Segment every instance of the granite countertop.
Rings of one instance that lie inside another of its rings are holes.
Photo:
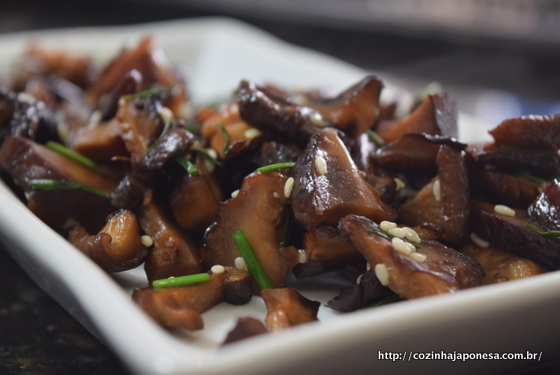
[[[304,25],[269,19],[241,18],[289,42],[321,51],[372,71],[381,71],[406,88],[415,90],[434,80],[441,81],[462,105],[461,109],[476,115],[479,94],[488,90],[507,92],[528,108],[548,109],[560,102],[560,73],[557,64],[560,48],[534,47],[509,42],[496,46],[495,41],[481,40],[451,40],[443,38],[388,33],[382,30],[352,30],[322,25]],[[0,244],[0,373],[17,375],[54,374],[126,374],[127,371],[113,354],[36,285],[11,258]],[[219,12],[188,8],[177,2],[170,2],[166,5],[140,1],[101,1],[73,2],[69,0],[50,2],[25,0],[8,4],[0,16],[0,33],[23,30],[55,27],[130,23],[221,14]],[[531,373],[548,374],[558,373],[560,361],[542,364],[537,368],[519,370],[518,375]]]

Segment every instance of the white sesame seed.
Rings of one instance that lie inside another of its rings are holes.
[[[361,280],[362,280],[364,275],[362,274],[360,274],[356,279],[356,284],[360,284]]]
[[[312,123],[320,127],[324,127],[328,125],[328,124],[321,115],[320,113],[316,112],[315,112],[311,114],[309,118]]]
[[[494,210],[497,213],[506,216],[514,217],[515,215],[515,211],[511,208],[507,206],[503,205],[495,205]]]
[[[366,264],[366,271],[367,271],[371,270],[371,266],[369,262],[367,263]]]
[[[248,271],[248,268],[245,261],[242,257],[238,257],[234,260],[234,264],[236,268],[244,271]]]
[[[141,235],[141,242],[144,246],[149,247],[153,245],[154,243],[153,239],[151,236],[147,235],[143,235],[142,237]]]
[[[396,185],[396,189],[397,191],[405,187],[406,185],[404,181],[398,178],[394,178],[395,183]]]
[[[399,227],[391,229],[387,232],[391,235],[403,239],[401,238],[405,238],[405,232],[403,228],[400,228]]]
[[[238,195],[239,193],[239,189],[236,190],[231,193],[231,197],[235,199]]]
[[[397,228],[397,224],[393,222],[384,220],[379,224],[379,228],[384,231],[387,232],[392,229]]]
[[[326,160],[321,156],[317,156],[314,161],[317,172],[319,175],[323,175],[327,173],[327,167]]]
[[[415,230],[409,227],[404,227],[403,229],[405,233],[405,238],[410,241],[416,243],[421,243],[421,239],[420,238]]]
[[[221,265],[215,265],[211,267],[211,272],[214,274],[220,274],[225,272],[225,267]]]
[[[162,107],[159,111],[159,113],[165,125],[173,121],[174,117],[173,112],[167,107]]]
[[[251,128],[244,131],[244,135],[245,139],[250,140],[251,140],[259,136],[260,136],[261,132],[257,129],[255,128]]]
[[[441,201],[441,184],[439,179],[436,179],[433,184],[432,188],[433,194],[435,198],[436,201],[439,202]]]
[[[401,254],[409,256],[411,254],[415,251],[415,249],[413,245],[404,241],[400,238],[396,237],[394,237],[391,242],[394,249]]]
[[[471,233],[470,236],[471,239],[477,246],[487,248],[485,247],[489,247],[490,243],[488,241],[484,240],[474,233]]]
[[[103,114],[102,113],[100,110],[96,110],[92,112],[87,122],[87,126],[89,127],[93,127],[97,125],[101,120]]]
[[[377,263],[374,268],[374,272],[376,276],[382,285],[387,286],[389,283],[390,276],[389,273],[387,266],[383,263]]]
[[[284,196],[287,198],[289,198],[293,189],[294,183],[294,179],[293,177],[289,177],[286,181],[284,187]]]
[[[37,98],[31,94],[26,92],[19,92],[17,96],[17,100],[21,102],[24,102],[28,104],[34,104],[36,101],[37,103]]]
[[[278,192],[274,191],[276,192],[273,192],[273,196],[278,199],[282,198],[281,197],[281,196]]]
[[[414,260],[418,262],[422,262],[426,261],[427,257],[426,255],[422,253],[415,252],[411,254],[410,253],[409,257]]]
[[[240,111],[239,110],[237,103],[235,103],[231,105],[229,109],[229,112],[233,114],[236,114]]]
[[[303,249],[298,249],[299,257],[298,261],[300,262],[298,263],[307,263],[308,261],[308,256],[307,252]]]
[[[207,150],[207,154],[212,158],[215,159],[219,158],[218,157],[217,151],[212,148],[208,148]]]

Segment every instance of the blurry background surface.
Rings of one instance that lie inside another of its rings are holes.
[[[56,1],[20,0],[3,4],[0,16],[0,34],[28,30],[67,27],[127,24],[193,17],[230,16],[252,24],[288,42],[323,52],[378,74],[413,92],[417,91],[436,80],[456,99],[461,110],[487,121],[493,127],[506,118],[529,114],[552,114],[560,111],[560,1],[545,0],[263,0],[122,0]],[[36,286],[11,259],[0,247],[0,374],[126,374],[125,370],[113,355]],[[559,361],[520,369],[516,374],[556,374],[560,372]]]

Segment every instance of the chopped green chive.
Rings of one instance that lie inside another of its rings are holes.
[[[367,230],[371,233],[377,235],[390,241],[396,236],[394,236],[378,228],[372,227],[371,227]],[[402,238],[402,240],[411,244],[417,249],[421,247],[420,245],[414,242],[407,240],[409,239]]]
[[[188,160],[184,157],[179,157],[175,158],[175,161],[181,165],[190,175],[195,176],[198,174],[198,170],[196,166],[190,161]]]
[[[45,145],[45,147],[69,159],[73,160],[73,161],[82,165],[89,169],[95,169],[97,166],[95,162],[88,158],[82,155],[76,151],[69,148],[59,143],[52,141],[48,141]]]
[[[110,197],[107,193],[101,190],[75,181],[54,180],[50,179],[33,179],[28,181],[28,183],[32,188],[40,190],[54,190],[77,189],[81,189],[95,194],[105,198]]]
[[[385,141],[383,140],[379,134],[372,130],[367,130],[367,134],[370,139],[373,143],[379,147],[381,147],[385,145]]]
[[[213,164],[221,167],[223,166],[223,163],[218,160],[209,153],[206,149],[200,148],[191,148],[191,151],[197,152],[203,156]]]
[[[251,274],[255,280],[257,284],[261,290],[266,289],[272,289],[274,288],[269,278],[255,254],[252,248],[243,232],[239,230],[232,235],[233,239],[237,246]]]
[[[525,227],[541,235],[552,238],[559,239],[560,237],[560,231],[549,231],[543,230],[536,225],[530,222],[526,222],[528,223],[525,223]]]
[[[153,95],[163,93],[170,93],[176,85],[173,85],[168,88],[149,88],[143,91],[131,95],[126,97],[125,100],[127,103],[136,99],[139,99],[146,98]]]
[[[268,172],[293,167],[295,164],[295,162],[285,162],[283,163],[278,163],[265,166],[257,168],[257,171],[264,173],[264,172]]]
[[[157,144],[161,139],[164,134],[168,132],[171,127],[173,120],[171,119],[165,123],[161,133],[147,149],[144,154],[144,156],[148,154]]]
[[[537,177],[527,172],[523,172],[525,173],[519,173],[514,175],[518,177],[524,178],[533,182],[539,183],[540,184],[548,182],[553,180],[553,178],[550,178],[549,180],[542,178]]]
[[[230,138],[229,134],[225,128],[220,122],[217,126],[218,126],[224,137],[225,141],[223,148],[223,153],[225,154],[229,148],[230,146]]]
[[[211,277],[209,273],[198,273],[200,274],[195,274],[183,276],[164,279],[154,280],[152,283],[152,287],[157,289],[173,287],[187,286],[199,283],[210,281]]]

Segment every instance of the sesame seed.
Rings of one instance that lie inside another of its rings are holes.
[[[360,274],[356,279],[356,284],[360,284],[360,283],[363,278],[363,274]]]
[[[143,235],[142,237],[141,235],[141,242],[144,246],[148,247],[153,245],[154,243],[153,239],[151,236],[147,235]]]
[[[244,131],[244,136],[247,140],[251,140],[259,136],[260,136],[261,132],[257,129],[255,128],[251,128]]]
[[[387,266],[383,263],[377,263],[374,268],[374,272],[376,276],[382,285],[387,286],[389,283],[389,279],[390,277],[389,272]]]
[[[281,195],[277,192],[273,192],[273,196],[278,199],[282,198],[281,197]]]
[[[173,112],[167,107],[162,107],[159,111],[159,113],[162,119],[165,124],[172,122],[174,118]]]
[[[426,255],[422,253],[415,252],[411,254],[410,253],[409,257],[414,260],[418,262],[422,262],[426,261],[427,257]]]
[[[234,259],[234,264],[236,268],[244,271],[248,271],[248,268],[245,261],[242,257],[238,257]]]
[[[211,267],[211,272],[214,274],[220,274],[225,272],[225,267],[221,265],[215,265]]]
[[[311,114],[309,118],[312,123],[320,127],[324,127],[328,124],[321,115],[320,113],[316,112],[315,112]]]
[[[439,202],[441,201],[441,184],[439,179],[436,179],[433,184],[432,188],[433,194],[435,198],[436,201]]]
[[[404,227],[403,229],[405,233],[405,238],[410,241],[416,243],[421,243],[421,239],[420,238],[415,230],[409,227]]]
[[[515,211],[511,208],[507,206],[503,205],[495,205],[494,210],[497,213],[506,216],[514,217],[515,215]]]
[[[398,178],[394,178],[395,183],[396,185],[396,189],[397,191],[405,187],[406,185],[404,181]]]
[[[289,177],[286,181],[284,187],[284,196],[287,198],[289,198],[293,189],[294,183],[294,179],[293,177]]]
[[[98,124],[101,121],[103,113],[99,110],[94,110],[96,111],[93,111],[89,118],[87,122],[87,126],[89,127],[93,127]]]
[[[36,101],[37,103],[37,98],[31,94],[26,92],[19,92],[17,96],[17,100],[28,104],[34,104]]]
[[[236,114],[240,111],[239,110],[237,103],[235,103],[231,105],[229,109],[229,112],[233,114]]]
[[[474,233],[471,233],[470,236],[471,239],[477,246],[487,248],[485,247],[489,247],[490,243],[488,241],[484,240]]]
[[[371,266],[369,262],[367,263],[366,264],[366,271],[367,271],[371,270]]]
[[[238,195],[239,193],[239,189],[236,190],[231,193],[231,197],[235,199]]]
[[[327,173],[327,167],[326,160],[321,156],[317,156],[314,161],[317,172],[319,175],[323,175]]]
[[[396,237],[394,237],[391,242],[394,249],[401,254],[409,256],[411,254],[415,251],[415,249],[413,245],[404,241],[400,238]]]
[[[307,252],[303,249],[298,249],[299,257],[298,261],[300,262],[298,263],[307,263],[308,261],[308,256]]]
[[[387,232],[391,235],[403,239],[401,238],[405,238],[405,232],[403,228],[397,228],[399,227],[391,229]]]
[[[384,220],[379,224],[379,228],[384,231],[387,232],[392,229],[397,228],[397,224],[393,222]]]
[[[212,158],[215,159],[219,158],[218,157],[217,151],[212,148],[208,148],[207,150],[207,154]]]

